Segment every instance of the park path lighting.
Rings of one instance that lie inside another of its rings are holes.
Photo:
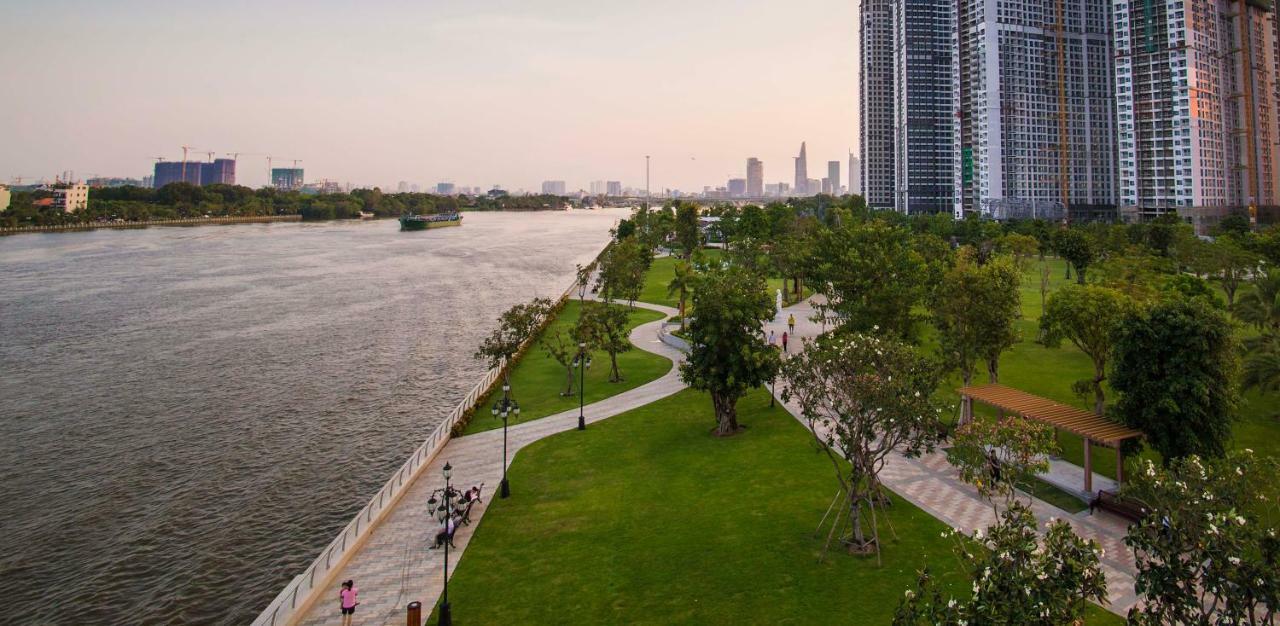
[[[495,403],[491,410],[492,416],[501,418],[503,423],[502,477],[499,492],[500,498],[507,498],[510,494],[509,485],[506,473],[507,461],[508,421],[510,416],[514,415],[517,419],[521,411],[518,405],[510,396],[510,384],[503,383],[503,397]]]
[[[450,483],[452,468],[447,461],[442,470],[442,474],[445,479],[445,486],[441,494],[441,500],[437,501],[434,494],[429,498],[428,503],[429,510],[442,525],[446,534],[444,546],[443,589],[438,622],[439,626],[452,626],[451,607],[448,598],[448,582],[449,550],[453,535],[449,531],[449,525],[453,512],[452,496],[453,492]]]
[[[585,370],[591,367],[592,361],[585,342],[578,343],[578,352],[571,366],[578,369],[580,376],[579,389],[580,411],[578,419],[578,430],[586,430],[584,411],[584,398]]]

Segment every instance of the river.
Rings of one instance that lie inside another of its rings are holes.
[[[532,297],[558,295],[571,282],[576,264],[589,262],[608,240],[608,231],[624,210],[585,212],[467,213],[462,227],[401,234],[393,220],[114,230],[0,237],[0,478],[0,580],[4,580],[5,622],[24,624],[245,624],[294,576],[300,573],[484,372],[471,354],[503,308]]]

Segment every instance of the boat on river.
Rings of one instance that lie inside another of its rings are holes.
[[[462,217],[457,211],[452,213],[448,213],[428,215],[421,215],[405,214],[400,217],[401,231],[414,231],[453,226],[460,226]]]

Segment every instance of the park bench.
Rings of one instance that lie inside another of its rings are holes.
[[[1096,509],[1103,509],[1136,523],[1142,521],[1148,513],[1147,509],[1136,501],[1126,498],[1113,491],[1099,490],[1096,495],[1089,503],[1090,512],[1091,516]]]

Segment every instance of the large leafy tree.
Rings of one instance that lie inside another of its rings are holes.
[[[1104,551],[1095,542],[1078,537],[1067,521],[1051,520],[1042,538],[1038,533],[1038,522],[1030,510],[1022,504],[1016,504],[1001,514],[997,524],[969,535],[957,532],[944,533],[957,538],[956,553],[972,589],[972,594],[950,595],[927,570],[921,571],[916,590],[907,590],[892,621],[895,626],[974,625],[1065,625],[1082,623],[1088,602],[1106,603],[1106,579],[1099,561]]]
[[[603,350],[609,354],[611,367],[608,382],[619,382],[623,380],[617,361],[617,356],[632,349],[629,337],[628,325],[630,316],[629,310],[621,306],[598,302],[585,302],[579,324],[578,339],[593,348]]]
[[[930,298],[930,307],[934,323],[940,333],[940,350],[946,363],[960,370],[965,386],[972,383],[976,361],[981,360],[986,363],[991,382],[998,382],[999,354],[1019,340],[1015,324],[1020,315],[1019,272],[1009,257],[998,258],[979,266],[971,253],[962,253],[952,268],[943,275],[939,285]]]
[[[878,327],[897,337],[906,338],[912,334],[914,326],[913,307],[921,301],[925,291],[925,262],[912,245],[911,234],[907,229],[877,220],[862,222],[847,222],[827,231],[818,240],[814,255],[816,262],[814,281],[815,290],[827,298],[827,309],[837,315],[845,329],[856,332],[869,332]]]
[[[1253,289],[1242,294],[1232,311],[1240,320],[1256,327],[1260,331],[1266,333],[1280,332],[1280,271],[1273,267],[1263,272],[1254,274],[1251,281]]]
[[[1226,315],[1199,299],[1170,298],[1144,310],[1129,311],[1113,331],[1114,357],[1111,365],[1110,384],[1121,395],[1114,407],[1116,415],[1126,424],[1144,432],[1148,443],[1163,455],[1166,462],[1193,454],[1208,457],[1223,456],[1231,433],[1231,424],[1238,404],[1237,377],[1240,368],[1238,344],[1231,324]]]
[[[1076,276],[1078,284],[1084,284],[1086,270],[1097,258],[1096,246],[1092,238],[1079,228],[1064,228],[1055,232],[1053,236],[1053,244],[1056,251],[1076,272]]]
[[[701,248],[702,238],[698,217],[698,206],[688,202],[678,202],[676,206],[674,230],[676,240],[685,259],[690,259],[694,253]]]
[[[1237,291],[1257,269],[1261,260],[1259,256],[1248,248],[1240,235],[1227,234],[1219,237],[1210,246],[1212,276],[1222,287],[1227,297],[1228,307],[1235,306]]]
[[[539,298],[526,303],[514,305],[498,317],[498,326],[482,342],[474,355],[476,359],[484,361],[490,368],[503,366],[519,354],[525,343],[532,339],[544,322],[553,311],[553,304],[549,299]],[[503,379],[509,381],[510,368],[505,368]]]
[[[1122,319],[1137,307],[1133,300],[1116,290],[1092,285],[1067,285],[1052,294],[1049,298],[1040,321],[1043,341],[1050,347],[1059,345],[1062,339],[1067,339],[1089,357],[1094,367],[1093,379],[1078,381],[1073,388],[1082,395],[1092,391],[1094,398],[1094,411],[1101,416],[1105,407],[1105,392],[1101,383],[1107,379],[1107,366],[1114,340],[1113,332]]]
[[[643,289],[645,273],[651,261],[651,251],[632,238],[611,244],[600,258],[597,280],[597,288],[603,300],[610,302],[621,300],[635,301]]]
[[[938,368],[910,346],[895,340],[859,334],[829,336],[806,346],[805,350],[787,360],[783,368],[784,399],[795,400],[819,447],[830,457],[845,500],[844,512],[850,516],[851,535],[841,538],[852,552],[879,552],[878,531],[873,514],[870,537],[864,528],[864,507],[874,507],[882,498],[878,476],[888,456],[894,452],[912,456],[931,450],[941,435],[939,409],[930,401],[938,382]]]
[[[692,387],[709,393],[713,402],[717,423],[716,434],[722,436],[732,435],[738,431],[736,403],[749,389],[762,386],[775,377],[779,362],[777,350],[761,341],[761,325],[774,317],[774,303],[768,298],[764,279],[739,267],[722,268],[712,267],[700,277],[697,290],[693,291],[693,305],[696,315],[689,323],[687,333],[691,349],[680,369],[682,380]]]
[[[1275,524],[1280,515],[1279,462],[1273,457],[1256,455],[1246,449],[1221,459],[1202,459],[1192,455],[1160,468],[1148,461],[1144,469],[1131,478],[1124,495],[1142,503],[1149,511],[1142,521],[1130,527],[1124,541],[1134,551],[1137,573],[1134,586],[1142,601],[1129,612],[1129,623],[1140,625],[1181,624],[1211,625],[1274,624],[1280,602],[1280,530]]]

